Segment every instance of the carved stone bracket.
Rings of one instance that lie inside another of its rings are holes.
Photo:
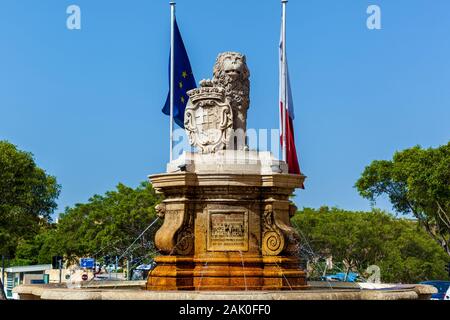
[[[262,251],[264,255],[275,256],[280,254],[284,250],[286,243],[285,238],[282,232],[278,227],[275,221],[273,206],[272,204],[267,204],[264,211],[263,216],[264,225],[263,226],[262,247]]]
[[[175,248],[175,250],[176,254],[181,255],[189,255],[193,253],[194,247],[194,233],[192,229],[193,228],[188,227],[178,232],[177,237],[177,244]]]
[[[192,253],[194,246],[194,235],[192,229],[192,220],[184,205],[168,205],[163,202],[155,207],[158,217],[163,218],[164,222],[160,229],[157,232],[155,236],[155,243],[157,248],[163,253],[170,254],[187,255]],[[171,206],[176,206],[175,208],[171,208]]]
[[[178,255],[190,255],[194,253],[194,225],[193,227],[194,222],[193,215],[186,211],[186,217],[185,222],[177,233],[177,242],[175,248],[175,253]]]
[[[292,218],[297,212],[297,206],[295,204],[291,203],[290,202],[289,209],[289,218]]]
[[[263,254],[269,256],[276,256],[280,254],[284,251],[296,251],[296,248],[299,242],[299,238],[297,232],[290,224],[289,218],[290,218],[296,213],[296,207],[292,204],[289,205],[289,217],[286,222],[283,218],[281,214],[277,214],[274,209],[272,204],[267,204],[264,209],[263,222],[262,249]]]

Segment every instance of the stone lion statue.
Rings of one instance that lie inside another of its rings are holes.
[[[235,52],[225,52],[218,55],[213,71],[213,80],[203,80],[199,83],[201,87],[214,87],[219,86],[224,88],[226,97],[231,106],[233,113],[233,128],[236,132],[240,129],[245,138],[247,118],[247,113],[250,102],[249,96],[250,88],[250,80],[249,82],[250,72],[246,63],[246,59],[245,55]],[[244,149],[248,149],[246,142],[244,148]]]

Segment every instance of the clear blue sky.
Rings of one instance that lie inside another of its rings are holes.
[[[5,139],[34,154],[38,164],[57,178],[62,187],[58,211],[111,189],[119,182],[135,187],[150,174],[163,172],[168,158],[168,117],[160,112],[166,98],[170,27],[168,0],[149,0],[0,0],[0,139]],[[428,147],[446,144],[450,136],[450,0],[290,0],[288,7],[288,53],[296,116],[295,128],[301,168],[308,177],[305,190],[297,192],[296,202],[300,206],[317,207],[327,205],[350,209],[370,209],[369,203],[358,195],[353,186],[365,166],[375,159],[389,159],[395,151],[419,144]],[[217,52],[233,50],[246,53],[251,71],[251,106],[249,112],[249,128],[278,128],[278,45],[280,29],[280,4],[278,0],[240,1],[179,0],[177,7],[178,21],[197,80],[210,77]],[[66,27],[66,7],[71,4],[80,5],[82,12],[82,30],[69,31]],[[382,11],[382,30],[369,31],[366,26],[368,4],[378,4]],[[388,203],[380,202],[379,207],[390,209]]]

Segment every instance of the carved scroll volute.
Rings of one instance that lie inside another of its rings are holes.
[[[164,219],[164,222],[160,229],[156,232],[155,239],[156,247],[163,253],[185,255],[190,254],[193,248],[193,233],[189,225],[189,219],[183,205],[182,206],[178,205],[176,209],[168,209],[167,204],[161,203],[155,207],[158,217]]]
[[[275,209],[273,204],[267,204],[265,207],[263,221],[264,222],[262,242],[262,251],[264,255],[275,256],[281,254],[283,251],[287,254],[297,254],[298,246],[300,242],[298,232],[290,225],[290,218],[297,212],[297,207],[292,203],[290,203],[288,208],[283,207],[286,205],[279,206]]]
[[[183,225],[177,233],[177,242],[175,248],[175,253],[178,255],[189,255],[193,254],[194,250],[194,234],[193,225],[194,223],[193,219],[193,215],[187,212],[185,218],[186,218]]]
[[[280,254],[284,250],[286,245],[286,241],[284,236],[282,232],[277,226],[275,221],[276,217],[274,215],[273,205],[268,203],[265,207],[263,215],[263,222],[264,224],[263,228],[262,245],[262,251],[263,255],[271,256],[275,256]]]

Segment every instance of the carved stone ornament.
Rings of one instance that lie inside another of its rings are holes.
[[[246,137],[247,112],[250,102],[249,98],[250,84],[249,78],[250,73],[246,63],[246,56],[236,52],[225,52],[218,55],[213,71],[213,80],[208,79],[200,81],[200,88],[194,89],[187,93],[190,98],[185,111],[185,128],[191,144],[196,147],[203,153],[212,153],[223,149],[248,150]],[[232,140],[237,137],[236,143]]]
[[[277,226],[275,220],[273,208],[272,204],[268,204],[265,208],[263,216],[264,226],[262,245],[262,251],[264,255],[273,256],[279,255],[284,249],[286,245],[285,237],[282,232]]]
[[[159,204],[155,207],[158,217],[164,218],[164,222],[160,229],[156,232],[155,241],[156,246],[162,253],[182,255],[188,255],[192,253],[194,248],[193,220],[191,215],[187,212],[187,208],[184,206],[179,206],[175,209],[171,209],[165,202]]]
[[[291,203],[290,202],[289,209],[289,217],[292,218],[297,212],[297,206],[295,204]]]
[[[233,128],[235,131],[239,130],[246,131],[247,113],[250,102],[249,96],[250,88],[250,80],[249,82],[250,73],[246,61],[246,56],[237,52],[223,52],[218,55],[214,66],[213,75],[214,77],[212,83],[215,86],[224,87],[226,99],[229,101],[233,111]]]
[[[155,209],[157,217],[161,219],[164,219],[166,208],[165,204],[163,203],[159,203],[159,204],[155,206]]]
[[[219,150],[225,149],[229,146],[232,135],[233,127],[233,114],[230,103],[225,100],[225,90],[221,87],[203,87],[195,89],[189,91],[188,94],[190,98],[185,111],[185,119],[184,123],[186,132],[189,138],[190,144],[198,148],[201,153],[213,153]]]
[[[193,253],[194,247],[194,233],[191,227],[187,227],[187,228],[181,230],[177,235],[177,243],[175,247],[175,253],[179,255],[188,255]]]
[[[194,250],[194,241],[195,237],[194,232],[194,221],[193,214],[187,212],[190,210],[186,210],[184,218],[184,222],[182,226],[178,231],[176,237],[175,254],[183,256],[193,254]]]

